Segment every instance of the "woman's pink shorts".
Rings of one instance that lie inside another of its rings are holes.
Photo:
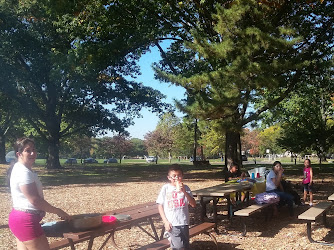
[[[20,211],[14,209],[10,212],[9,217],[9,222],[8,220],[9,227],[13,234],[22,242],[32,240],[41,236],[45,233],[44,232],[40,224],[40,220],[41,221],[43,217],[37,214],[31,214],[26,212]]]

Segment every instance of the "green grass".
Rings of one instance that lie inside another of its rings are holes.
[[[54,170],[49,170],[45,168],[45,160],[38,159],[36,167],[33,167],[40,177],[44,186],[52,186],[72,184],[91,184],[104,185],[110,183],[154,181],[161,182],[166,181],[167,171],[169,164],[168,160],[159,160],[158,164],[152,163],[147,163],[143,160],[131,159],[126,159],[120,164],[103,164],[101,158],[97,164],[77,164],[73,165],[63,164],[64,169]],[[185,178],[200,181],[207,181],[211,179],[223,179],[223,163],[218,159],[214,161],[210,160],[211,166],[195,166],[188,161],[179,161],[175,160],[171,163],[180,163],[185,173]],[[297,161],[296,165],[290,161],[282,161],[286,176],[293,175],[302,177],[303,163]],[[334,164],[327,163],[325,164],[312,164],[314,175],[325,177],[329,175],[333,175],[334,169]],[[8,165],[0,165],[0,187],[5,187],[5,175]],[[266,166],[268,170],[272,167],[269,161],[267,164],[263,164],[253,165],[255,164],[244,165],[241,170],[246,172],[255,167]],[[66,160],[62,159],[61,163]]]

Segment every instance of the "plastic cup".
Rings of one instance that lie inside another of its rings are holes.
[[[178,193],[181,189],[180,187],[180,183],[178,180],[176,183],[176,189]]]
[[[256,178],[260,178],[260,173],[257,173]]]
[[[251,178],[254,179],[255,179],[255,173],[252,173]]]

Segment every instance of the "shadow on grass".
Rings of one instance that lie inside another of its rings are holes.
[[[41,166],[34,168],[42,182],[44,187],[75,184],[97,184],[104,185],[110,183],[139,182],[165,182],[169,165],[170,164],[116,164],[111,166],[109,165],[92,164],[90,165],[75,165],[61,169],[53,170],[48,170]],[[188,164],[181,164],[185,174],[185,179],[198,181],[223,179],[223,165],[195,166]],[[334,164],[319,165],[312,166],[315,170],[315,177],[317,172],[325,176],[334,172]],[[302,176],[302,165],[284,165],[286,176],[293,175]],[[243,167],[242,172],[255,167],[266,166],[269,170],[271,165],[258,165],[250,164]],[[5,187],[5,176],[1,175],[0,178],[0,187]]]
[[[39,175],[44,185],[51,185],[49,186],[72,184],[96,184],[113,183],[136,182],[161,182],[166,181],[166,178],[169,165],[139,165],[134,165],[102,166],[90,166],[69,168],[61,170],[54,170],[50,171],[46,170],[40,170]],[[185,178],[189,180],[203,180],[219,178],[223,179],[221,166],[197,167],[189,165],[181,165],[185,173]],[[216,175],[218,171],[220,175]]]

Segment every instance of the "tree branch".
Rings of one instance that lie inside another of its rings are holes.
[[[163,59],[166,60],[166,61],[169,66],[171,70],[174,74],[178,74],[177,73],[175,69],[169,59],[168,59],[166,54],[162,48],[157,41],[156,43],[155,41],[155,44],[158,48],[160,52]]]

